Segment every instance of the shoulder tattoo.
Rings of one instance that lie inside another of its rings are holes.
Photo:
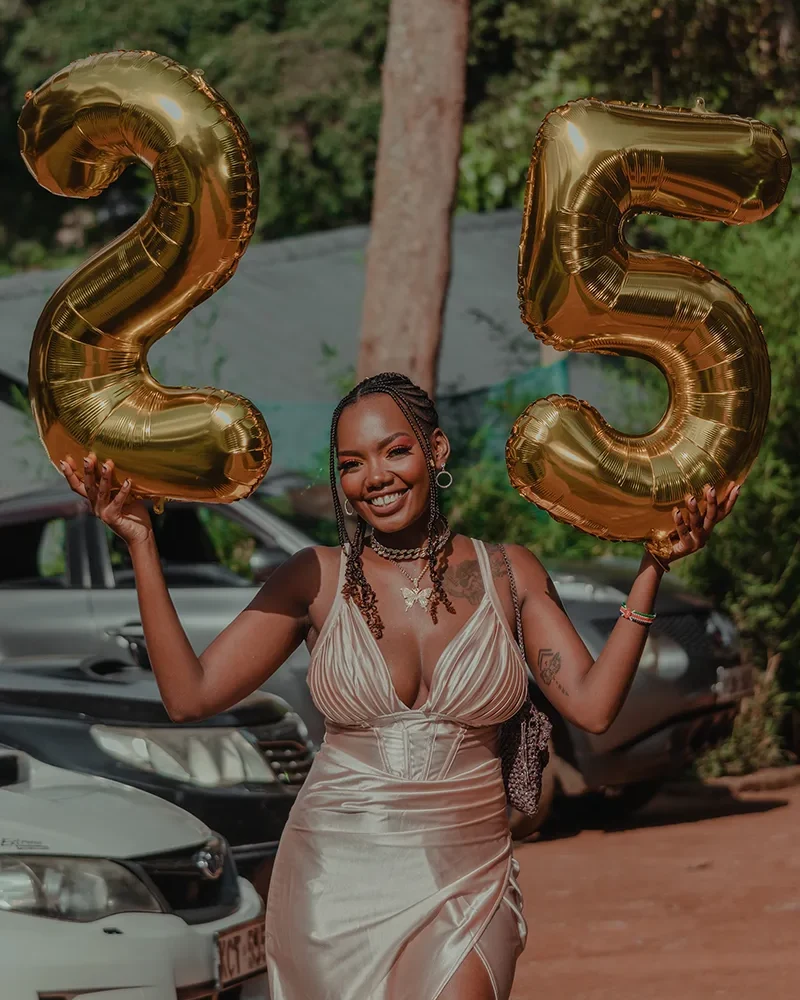
[[[466,599],[470,604],[478,606],[483,596],[483,584],[479,565],[477,559],[467,559],[456,565],[448,564],[443,577],[443,583],[450,597]]]

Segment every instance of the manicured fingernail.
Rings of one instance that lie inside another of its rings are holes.
[[[59,467],[60,467],[62,471],[66,471],[66,464],[63,460],[59,462]]]
[[[716,492],[714,487],[711,487],[709,491],[709,492],[712,497],[716,495]]]
[[[690,497],[688,502],[690,507],[695,507],[696,505],[696,500],[694,497]]]
[[[103,472],[107,472],[108,470],[108,464],[103,462],[102,469]]]
[[[86,468],[88,468],[90,464],[89,460],[88,458],[84,458],[83,463]]]

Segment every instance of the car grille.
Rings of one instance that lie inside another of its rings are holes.
[[[157,891],[169,910],[191,924],[203,923],[222,918],[235,911],[241,900],[236,866],[224,840],[215,838],[207,844],[162,855],[143,857],[128,864]],[[213,878],[214,864],[222,866],[219,874]]]
[[[668,637],[681,646],[689,658],[691,665],[708,663],[713,659],[719,659],[719,652],[715,647],[707,631],[708,612],[690,613],[660,613],[650,627],[651,635]],[[592,625],[605,636],[609,634],[618,621],[618,617],[592,620]]]
[[[290,786],[299,786],[305,781],[313,761],[313,754],[309,747],[296,741],[288,740],[268,740],[260,739],[257,744],[263,755],[270,765],[279,781]]]

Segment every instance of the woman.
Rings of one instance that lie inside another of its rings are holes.
[[[304,549],[276,571],[247,609],[198,658],[189,644],[166,588],[146,507],[130,498],[130,481],[111,497],[112,463],[99,470],[90,455],[81,480],[72,462],[62,467],[70,484],[129,546],[149,655],[166,708],[176,722],[206,718],[231,706],[265,682],[303,640],[313,652],[307,680],[316,703],[327,719],[327,736],[291,812],[276,860],[266,911],[272,1000],[507,1000],[526,932],[512,855],[496,728],[516,713],[526,698],[527,672],[512,630],[519,609],[524,643],[535,678],[561,715],[589,732],[603,732],[618,714],[635,672],[664,566],[645,552],[627,603],[636,617],[621,616],[601,654],[594,662],[559,603],[553,584],[535,555],[519,545],[503,549],[451,533],[439,510],[438,489],[447,486],[450,446],[429,396],[403,376],[385,373],[362,382],[337,406],[331,428],[331,486],[342,545]],[[703,547],[714,524],[731,512],[738,490],[719,501],[708,488],[705,518],[690,497],[686,516],[675,509],[675,540],[670,561]],[[349,544],[336,484],[336,465],[347,510],[358,518],[355,538]],[[516,583],[516,608],[508,569]]]

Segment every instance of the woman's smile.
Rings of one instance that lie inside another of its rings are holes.
[[[376,517],[385,517],[398,511],[402,506],[409,491],[409,487],[405,487],[371,497],[365,498],[365,502],[369,505]]]

